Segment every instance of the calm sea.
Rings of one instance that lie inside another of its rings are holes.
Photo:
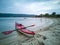
[[[31,24],[36,24],[34,25],[36,26],[32,27],[27,28],[27,29],[35,31],[36,30],[40,29],[42,27],[50,24],[54,22],[50,19],[46,18],[34,18],[22,17],[11,17],[7,18],[9,17],[3,17],[5,18],[0,18],[0,32],[6,31],[9,30],[14,30],[15,28],[15,22],[18,23],[20,23],[27,27],[28,26],[33,25]]]

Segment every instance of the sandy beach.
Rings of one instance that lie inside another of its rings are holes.
[[[54,23],[49,26],[43,28],[37,31],[36,30],[36,35],[33,36],[35,37],[29,37],[17,32],[17,31],[14,32],[9,35],[4,36],[3,34],[0,34],[0,45],[60,45],[60,18],[50,18],[52,19]]]
[[[37,38],[39,42],[43,42],[43,44],[41,45],[60,45],[60,18],[54,18],[52,19],[54,23],[50,26],[48,28],[44,28],[47,29],[42,31],[41,33],[41,30],[38,34],[38,35],[42,35],[38,38]],[[45,36],[45,40],[44,38]],[[40,38],[41,37],[43,38]]]

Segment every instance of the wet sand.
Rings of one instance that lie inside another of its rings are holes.
[[[60,45],[60,18],[50,18],[52,19],[54,23],[51,25],[47,27],[44,27],[44,28],[37,31],[36,30],[36,35],[33,36],[35,37],[29,37],[17,32],[17,31],[14,32],[8,35],[5,35],[0,33],[0,45]]]

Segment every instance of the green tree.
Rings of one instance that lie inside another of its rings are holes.
[[[52,15],[56,15],[56,12],[53,12]]]
[[[47,14],[46,12],[45,16],[49,16],[48,12]]]

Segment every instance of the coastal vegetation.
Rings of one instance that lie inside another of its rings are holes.
[[[41,14],[35,17],[57,17],[55,18],[60,17],[60,14],[56,14],[56,12],[52,12],[52,14],[47,13],[43,14]]]
[[[60,14],[56,14],[56,12],[52,12],[51,14],[48,13],[36,15],[32,14],[19,14],[7,13],[0,13],[0,17],[36,17],[34,18],[39,17],[55,17],[53,18],[57,17],[55,18],[60,17]]]

